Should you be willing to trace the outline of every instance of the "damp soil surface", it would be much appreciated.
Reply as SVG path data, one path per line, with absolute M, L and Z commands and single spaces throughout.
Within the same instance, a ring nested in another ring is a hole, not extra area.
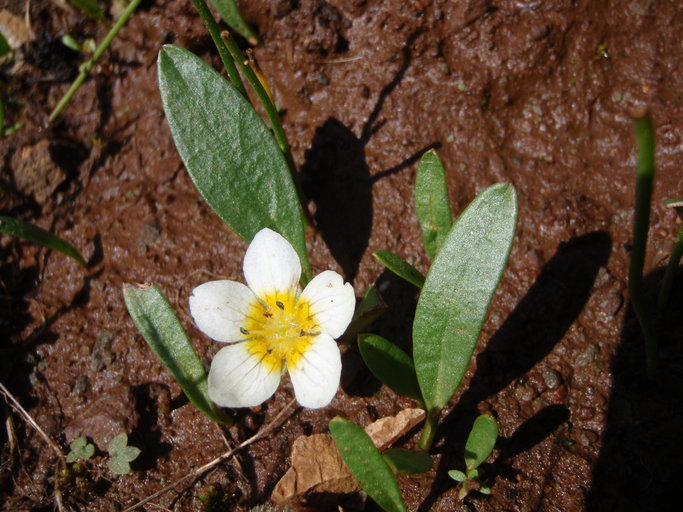
M 673 510 L 683 467 L 682 281 L 679 275 L 667 307 L 657 313 L 661 363 L 656 381 L 646 379 L 642 336 L 628 304 L 627 277 L 633 216 L 635 155 L 631 118 L 649 110 L 657 133 L 657 171 L 646 264 L 648 293 L 655 296 L 677 227 L 674 212 L 662 207 L 662 199 L 683 196 L 683 5 L 680 1 L 490 0 L 384 2 L 377 0 L 260 0 L 241 3 L 245 16 L 263 40 L 252 52 L 274 94 L 317 225 L 307 235 L 314 270 L 335 269 L 353 282 L 358 298 L 375 283 L 390 307 L 372 329 L 410 351 L 411 323 L 418 291 L 385 271 L 371 254 L 381 248 L 400 254 L 426 273 L 428 266 L 412 201 L 416 160 L 434 147 L 445 163 L 451 204 L 457 216 L 482 189 L 497 182 L 511 182 L 518 192 L 519 223 L 511 255 L 465 382 L 444 413 L 433 450 L 435 465 L 429 473 L 399 479 L 409 511 L 542 511 Z M 0 79 L 7 126 L 18 123 L 18 130 L 0 140 L 1 213 L 33 222 L 71 241 L 89 261 L 87 271 L 62 255 L 4 236 L 0 246 L 0 380 L 62 452 L 80 434 L 97 444 L 97 454 L 81 467 L 62 474 L 56 452 L 11 406 L 2 406 L 0 500 L 4 510 L 63 510 L 123 510 L 227 450 L 221 431 L 192 407 L 135 330 L 120 291 L 125 282 L 155 282 L 177 310 L 200 356 L 208 363 L 219 347 L 196 329 L 186 311 L 192 287 L 215 278 L 240 279 L 245 246 L 202 201 L 177 155 L 164 117 L 157 85 L 156 57 L 163 43 L 182 45 L 217 66 L 220 61 L 189 0 L 145 0 L 60 119 L 46 128 L 47 116 L 76 74 L 82 57 L 60 43 L 62 35 L 101 40 L 107 29 L 61 2 L 1 0 L 0 8 L 31 28 L 11 61 L 2 65 Z M 329 407 L 315 411 L 292 407 L 280 427 L 227 462 L 155 499 L 145 510 L 245 510 L 266 502 L 289 465 L 292 442 L 299 436 L 324 432 L 329 419 L 340 414 L 363 426 L 414 404 L 383 387 L 366 369 L 353 342 L 343 346 L 343 374 L 339 392 Z M 502 435 L 485 468 L 493 494 L 471 493 L 462 503 L 447 470 L 462 469 L 462 447 L 475 416 L 487 410 L 499 420 Z M 269 423 L 293 398 L 286 378 L 274 397 L 258 408 L 237 411 L 232 437 L 241 441 Z M 106 443 L 121 431 L 142 451 L 130 474 L 115 477 L 107 468 Z M 343 510 L 374 509 L 360 499 L 350 499 Z M 398 446 L 413 447 L 419 432 L 411 432 Z

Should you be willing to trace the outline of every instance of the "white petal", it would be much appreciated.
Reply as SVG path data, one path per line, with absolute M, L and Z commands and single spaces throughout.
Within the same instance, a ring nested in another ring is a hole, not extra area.
M 279 234 L 266 228 L 258 232 L 254 237 L 245 254 L 243 269 L 246 281 L 253 292 L 261 298 L 277 292 L 289 292 L 293 293 L 296 289 L 301 273 L 301 266 L 299 258 L 296 252 L 289 242 Z
M 211 399 L 220 406 L 229 407 L 252 407 L 260 404 L 272 396 L 279 384 L 281 375 L 280 371 L 269 367 L 263 363 L 261 357 L 248 353 L 248 343 L 244 342 L 226 346 L 217 353 L 212 362 L 208 377 L 208 392 Z
M 341 370 L 341 359 L 339 349 L 335 341 L 329 336 L 325 334 L 319 334 L 294 368 L 288 368 L 297 401 L 303 406 L 310 408 L 319 408 L 328 405 L 334 397 L 339 386 Z
M 234 342 L 243 340 L 246 336 L 240 332 L 240 328 L 244 323 L 245 319 L 248 314 L 250 306 L 256 299 L 251 290 L 242 283 L 226 280 L 206 282 L 195 288 L 189 300 L 190 312 L 198 328 L 205 334 L 216 341 L 225 342 Z
M 350 283 L 344 284 L 342 276 L 335 272 L 327 270 L 317 275 L 311 280 L 303 291 L 299 299 L 307 301 L 310 305 L 310 311 L 315 316 L 321 331 L 336 339 L 343 334 L 352 319 L 355 307 L 355 297 L 353 288 Z

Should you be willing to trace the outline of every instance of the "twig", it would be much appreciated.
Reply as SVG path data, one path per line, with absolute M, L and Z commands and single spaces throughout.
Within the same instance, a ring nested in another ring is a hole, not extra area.
M 198 477 L 210 469 L 230 458 L 232 455 L 260 439 L 273 429 L 276 424 L 278 424 L 284 415 L 295 401 L 293 398 L 276 416 L 269 425 L 264 428 L 251 437 L 211 461 L 180 478 L 132 506 L 122 512 L 130 512 L 146 504 L 189 479 L 193 479 Z
M 0 381 L 0 392 L 10 401 L 13 408 L 36 430 L 62 461 L 66 458 L 65 457 L 61 449 L 44 431 L 26 411 L 6 387 Z
M 98 47 L 96 49 L 91 58 L 82 64 L 80 73 L 71 86 L 51 113 L 48 119 L 48 124 L 57 118 L 70 102 L 74 95 L 86 79 L 97 61 L 107 49 L 120 30 L 127 22 L 141 2 L 141 0 L 131 0 L 131 2 L 112 27 Z

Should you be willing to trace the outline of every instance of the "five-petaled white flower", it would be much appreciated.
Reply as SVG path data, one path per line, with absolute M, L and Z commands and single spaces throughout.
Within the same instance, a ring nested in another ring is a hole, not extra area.
M 258 405 L 273 395 L 285 370 L 289 372 L 297 400 L 303 407 L 318 408 L 328 405 L 336 393 L 340 381 L 341 363 L 339 348 L 334 340 L 343 334 L 351 320 L 355 305 L 353 287 L 334 271 L 325 271 L 313 278 L 302 292 L 299 285 L 301 266 L 297 253 L 281 235 L 269 229 L 263 229 L 256 234 L 245 254 L 243 270 L 248 287 L 239 282 L 224 280 L 207 282 L 194 289 L 189 301 L 191 314 L 200 330 L 212 339 L 230 344 L 218 352 L 212 362 L 208 378 L 209 397 L 219 405 L 227 407 L 249 407 Z

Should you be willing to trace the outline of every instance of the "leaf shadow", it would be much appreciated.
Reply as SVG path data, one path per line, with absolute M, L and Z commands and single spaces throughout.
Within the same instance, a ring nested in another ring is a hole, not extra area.
M 606 264 L 611 252 L 611 237 L 605 232 L 599 231 L 580 236 L 560 244 L 555 255 L 544 265 L 540 274 L 525 295 L 477 357 L 477 367 L 468 387 L 464 392 L 455 406 L 438 426 L 435 442 L 443 441 L 442 446 L 436 450 L 444 452 L 436 475 L 445 475 L 448 470 L 461 464 L 463 450 L 470 429 L 478 414 L 477 404 L 506 388 L 512 382 L 525 374 L 546 356 L 563 337 L 582 311 L 590 296 L 599 269 Z M 437 478 L 429 494 L 418 510 L 424 512 L 430 510 L 439 495 L 452 484 L 441 478 Z
M 683 314 L 683 274 L 679 269 L 668 304 L 660 311 L 655 311 L 656 297 L 664 270 L 659 268 L 646 276 L 644 284 L 657 327 L 659 356 L 657 378 L 653 381 L 646 376 L 644 341 L 637 320 L 631 307 L 626 310 L 620 343 L 610 365 L 613 383 L 607 409 L 607 418 L 598 459 L 593 469 L 592 483 L 586 499 L 586 511 L 618 510 L 627 512 L 645 510 L 676 510 L 675 503 L 680 501 L 679 493 L 683 468 L 683 408 Z
M 372 200 L 372 186 L 378 180 L 407 168 L 419 159 L 421 155 L 439 144 L 432 143 L 396 166 L 371 175 L 365 156 L 365 147 L 371 139 L 386 123 L 386 119 L 379 120 L 385 101 L 402 80 L 412 61 L 412 45 L 422 31 L 418 30 L 409 37 L 403 48 L 403 62 L 393 79 L 382 89 L 374 107 L 362 129 L 361 134 L 357 136 L 339 120 L 333 117 L 328 118 L 323 125 L 317 128 L 310 149 L 305 152 L 305 161 L 299 173 L 304 195 L 315 204 L 314 221 L 332 255 L 342 268 L 347 280 L 353 282 L 357 274 L 361 259 L 368 246 L 373 219 Z

